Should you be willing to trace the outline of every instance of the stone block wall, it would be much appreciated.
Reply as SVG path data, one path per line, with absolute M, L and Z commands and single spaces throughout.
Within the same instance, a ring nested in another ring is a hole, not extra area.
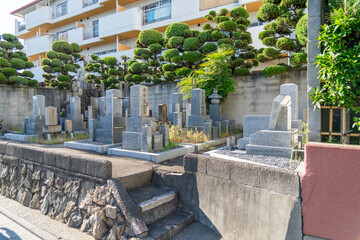
M 355 146 L 334 144 L 318 143 L 306 143 L 305 162 L 305 174 L 302 180 L 302 187 L 304 234 L 320 239 L 357 240 L 360 236 L 360 209 L 359 205 L 360 193 L 360 163 L 360 146 Z
M 243 117 L 247 115 L 270 115 L 273 101 L 276 96 L 280 94 L 280 85 L 287 83 L 294 83 L 298 85 L 299 97 L 298 115 L 301 120 L 303 116 L 302 109 L 307 109 L 307 72 L 306 68 L 302 68 L 282 75 L 269 78 L 264 78 L 260 72 L 257 72 L 245 77 L 235 77 L 237 84 L 235 93 L 230 94 L 226 102 L 222 104 L 224 115 L 229 119 L 235 119 L 237 123 L 242 124 L 243 122 Z M 149 87 L 149 96 L 150 108 L 152 111 L 154 117 L 157 117 L 158 107 L 159 104 L 167 104 L 168 108 L 168 112 L 171 112 L 171 93 L 176 92 L 176 83 L 167 83 Z
M 180 204 L 191 209 L 197 221 L 210 227 L 225 239 L 232 240 L 242 239 L 275 240 L 283 239 L 288 240 L 303 240 L 302 227 L 300 187 L 300 178 L 297 172 L 251 163 L 230 161 L 202 155 L 189 154 L 185 156 L 184 161 L 185 174 L 175 174 L 158 171 L 154 176 L 154 182 L 160 185 L 166 184 L 178 190 Z
M 92 235 L 97 239 L 123 239 L 122 236 L 136 236 L 146 233 L 147 229 L 139 211 L 120 181 L 116 179 L 111 179 L 112 169 L 111 162 L 100 159 L 77 156 L 71 156 L 65 153 L 55 153 L 51 150 L 38 147 L 0 141 L 0 194 L 4 196 L 15 200 L 30 208 L 39 209 L 41 213 L 70 226 Z

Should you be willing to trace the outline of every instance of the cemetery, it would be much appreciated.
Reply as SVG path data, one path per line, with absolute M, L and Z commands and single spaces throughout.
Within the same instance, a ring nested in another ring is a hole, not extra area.
M 124 56 L 120 58 L 91 54 L 88 59 L 81 55 L 87 50 L 76 43 L 56 40 L 41 59 L 44 81 L 43 86 L 38 87 L 22 45 L 14 34 L 3 34 L 0 43 L 0 174 L 0 216 L 17 216 L 16 224 L 31 223 L 39 239 L 156 240 L 218 240 L 222 239 L 287 240 L 356 240 L 359 236 L 359 157 L 360 122 L 356 76 L 348 73 L 356 64 L 358 41 L 350 41 L 347 36 L 339 34 L 342 28 L 360 37 L 357 5 L 351 2 L 327 4 L 323 1 L 263 1 L 255 18 L 265 26 L 258 36 L 251 35 L 248 9 L 241 6 L 206 11 L 202 30 L 194 30 L 185 23 L 172 22 L 162 30 L 148 29 L 139 31 L 133 57 Z M 258 49 L 251 44 L 256 37 L 265 48 Z M 66 229 L 76 230 L 76 234 L 69 236 Z M 117 14 L 123 11 L 116 0 Z M 36 214 L 46 217 L 42 223 Z M 294 16 L 285 20 L 289 11 Z M 25 214 L 30 209 L 37 213 Z

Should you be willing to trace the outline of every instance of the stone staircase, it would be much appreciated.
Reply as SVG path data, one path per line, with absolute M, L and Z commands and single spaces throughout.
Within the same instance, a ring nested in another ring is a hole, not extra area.
M 191 211 L 178 207 L 177 200 L 177 193 L 173 190 L 163 186 L 159 187 L 151 184 L 129 192 L 130 196 L 139 208 L 146 224 L 149 230 L 148 235 L 144 240 L 162 240 L 179 239 L 216 240 L 220 239 L 216 234 L 206 227 L 198 223 L 194 223 L 194 217 Z M 207 230 L 208 235 L 204 234 Z M 197 232 L 202 233 L 197 235 Z M 181 236 L 182 233 L 185 236 Z M 188 236 L 195 236 L 193 237 Z

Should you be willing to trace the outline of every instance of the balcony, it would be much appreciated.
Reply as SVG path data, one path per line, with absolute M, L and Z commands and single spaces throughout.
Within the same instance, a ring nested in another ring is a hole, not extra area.
M 47 6 L 44 6 L 40 8 L 25 15 L 25 19 L 27 30 L 30 30 L 36 27 L 38 27 L 42 25 L 51 23 L 52 17 L 52 8 Z
M 31 56 L 47 52 L 47 51 L 51 50 L 52 40 L 49 36 L 41 36 L 41 37 L 30 39 L 26 41 L 26 54 L 27 56 Z
M 69 31 L 68 34 L 68 42 L 75 42 L 81 46 L 79 47 L 85 48 L 95 46 L 100 44 L 103 40 L 99 38 L 99 33 L 97 28 L 92 26 L 84 28 L 85 27 L 80 27 Z
M 127 10 L 126 10 L 100 18 L 99 21 L 99 34 L 101 38 L 104 38 L 112 36 L 119 35 L 124 38 L 136 37 L 138 33 L 142 30 L 142 12 L 140 8 L 132 8 Z

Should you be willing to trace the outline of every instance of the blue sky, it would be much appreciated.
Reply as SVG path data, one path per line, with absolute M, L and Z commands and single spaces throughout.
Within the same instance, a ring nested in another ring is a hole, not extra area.
M 14 34 L 15 30 L 15 18 L 17 18 L 13 16 L 9 13 L 11 12 L 33 1 L 34 0 L 0 0 L 0 23 L 1 21 L 0 28 L 0 34 L 6 33 L 10 33 Z

